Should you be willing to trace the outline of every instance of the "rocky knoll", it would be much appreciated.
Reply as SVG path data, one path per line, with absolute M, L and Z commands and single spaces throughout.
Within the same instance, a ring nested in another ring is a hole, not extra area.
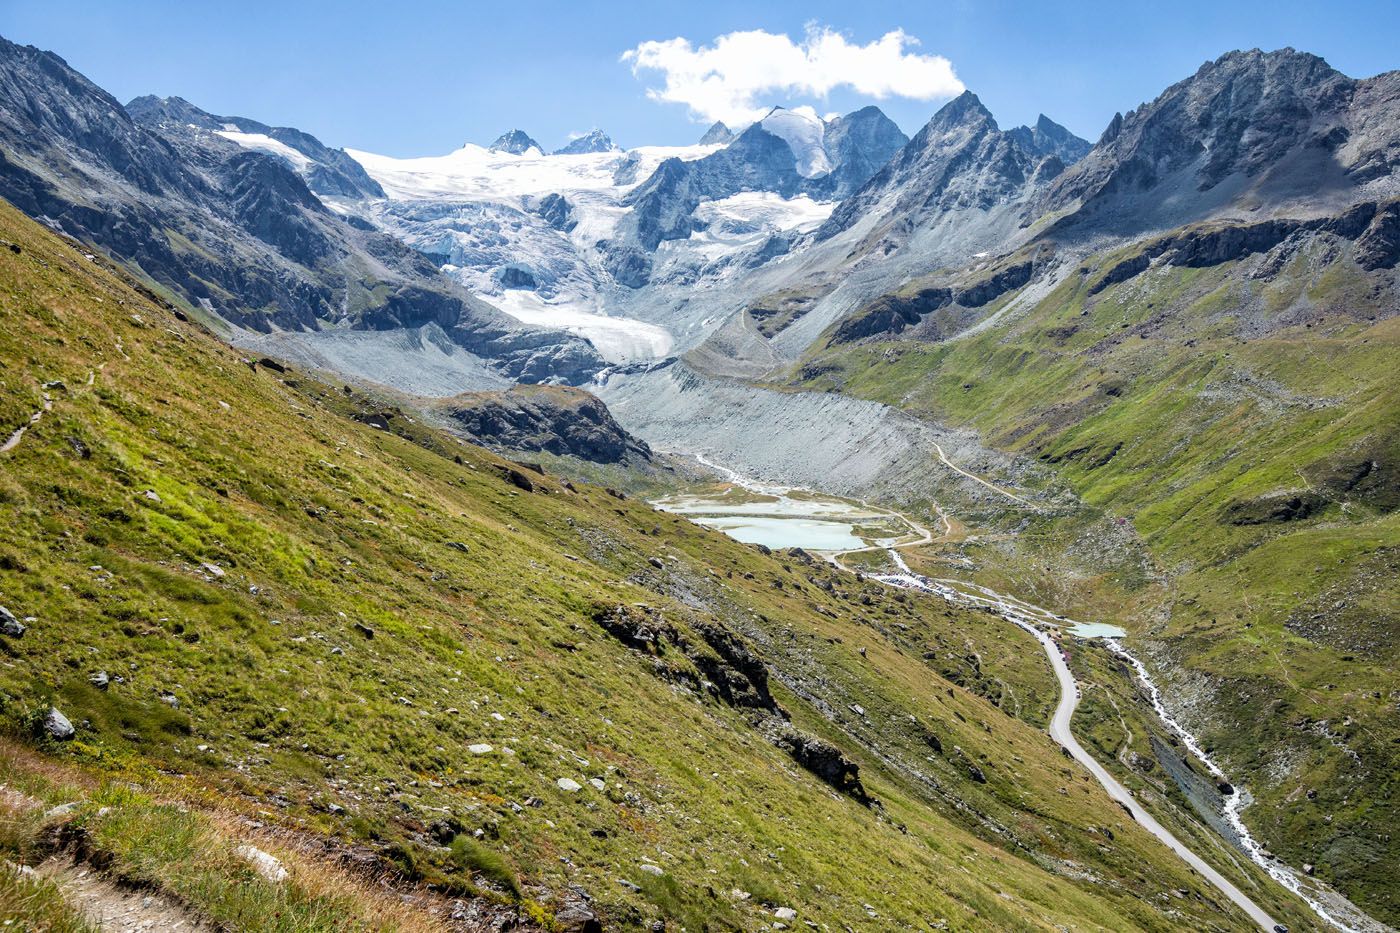
M 587 392 L 569 387 L 519 385 L 505 391 L 477 392 L 463 394 L 436 403 L 435 410 L 445 415 L 479 442 L 500 449 L 571 456 L 597 463 L 627 463 L 635 465 L 652 460 L 652 453 L 647 444 L 632 436 L 615 421 L 604 402 Z

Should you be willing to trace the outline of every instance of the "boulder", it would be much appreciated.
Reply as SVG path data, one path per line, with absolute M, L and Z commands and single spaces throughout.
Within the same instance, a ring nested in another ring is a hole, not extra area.
M 597 915 L 581 903 L 575 903 L 565 907 L 555 914 L 554 921 L 557 928 L 564 933 L 603 933 L 603 926 Z
M 74 738 L 76 730 L 69 719 L 55 707 L 51 707 L 40 723 L 40 729 L 43 735 L 56 741 L 68 741 Z
M 244 844 L 237 847 L 235 853 L 246 862 L 265 880 L 274 883 L 280 883 L 288 877 L 288 872 L 279 859 L 253 846 Z
M 27 627 L 6 607 L 0 605 L 0 635 L 16 638 L 22 637 Z

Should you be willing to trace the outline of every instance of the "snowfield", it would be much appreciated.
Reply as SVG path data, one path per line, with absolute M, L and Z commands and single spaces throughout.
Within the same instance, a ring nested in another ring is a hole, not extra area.
M 804 177 L 813 178 L 829 173 L 833 167 L 824 148 L 825 124 L 811 107 L 801 106 L 791 109 L 776 107 L 759 123 L 764 130 L 785 140 L 795 155 L 797 171 Z
M 297 172 L 305 172 L 310 168 L 312 160 L 297 150 L 265 134 L 241 132 L 234 124 L 226 124 L 223 130 L 216 131 L 217 135 L 236 143 L 244 148 L 266 152 L 284 158 Z
M 439 258 L 444 272 L 503 311 L 530 325 L 566 330 L 590 339 L 607 361 L 619 363 L 660 358 L 671 353 L 684 325 L 608 313 L 615 308 L 637 306 L 641 293 L 620 287 L 606 270 L 606 245 L 616 237 L 619 223 L 631 210 L 622 200 L 668 159 L 697 160 L 724 148 L 721 144 L 678 147 L 648 147 L 587 154 L 545 155 L 533 150 L 517 155 L 468 144 L 447 155 L 404 159 L 347 149 L 388 195 L 383 201 L 333 203 L 336 209 L 364 213 L 420 251 Z M 744 251 L 760 249 L 774 235 L 803 234 L 818 227 L 834 207 L 804 195 L 789 200 L 770 192 L 752 192 L 701 204 L 695 215 L 706 226 L 686 240 L 664 242 L 656 252 L 657 281 L 692 281 L 703 275 L 727 276 L 726 261 Z M 814 114 L 777 110 L 768 118 L 798 154 L 799 164 L 818 174 L 829 169 L 821 145 L 823 126 Z M 545 215 L 544 206 L 552 194 L 567 201 L 567 221 Z
M 584 192 L 607 192 L 618 198 L 627 190 L 649 177 L 662 162 L 671 157 L 694 161 L 720 149 L 720 145 L 680 147 L 642 147 L 632 150 L 572 155 L 542 155 L 535 150 L 519 155 L 495 151 L 468 143 L 460 149 L 443 156 L 401 159 L 350 149 L 346 150 L 384 189 L 390 198 L 401 200 L 504 200 L 557 193 L 567 196 Z

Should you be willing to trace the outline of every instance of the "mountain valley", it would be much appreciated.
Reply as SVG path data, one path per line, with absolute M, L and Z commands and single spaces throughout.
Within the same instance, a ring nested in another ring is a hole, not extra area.
M 1356 80 L 1297 50 L 1227 52 L 1084 141 L 1049 117 L 1005 130 L 972 90 L 953 95 L 911 136 L 875 106 L 820 116 L 811 106 L 767 107 L 750 125 L 714 124 L 693 145 L 622 147 L 597 127 L 549 150 L 521 128 L 440 156 L 402 158 L 328 146 L 306 131 L 209 113 L 179 97 L 139 96 L 124 106 L 52 53 L 0 39 L 0 460 L 8 533 L 0 547 L 0 807 L 6 812 L 0 911 L 38 929 L 108 929 L 74 878 L 149 891 L 187 924 L 219 929 L 1388 930 L 1400 924 L 1400 675 L 1400 71 Z

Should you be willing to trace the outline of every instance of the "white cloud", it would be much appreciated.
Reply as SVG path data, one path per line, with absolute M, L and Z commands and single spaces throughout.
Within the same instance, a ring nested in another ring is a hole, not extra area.
M 644 42 L 623 54 L 620 60 L 630 64 L 635 76 L 649 70 L 661 73 L 665 85 L 647 89 L 652 100 L 686 104 L 697 121 L 721 120 L 735 127 L 760 119 L 767 110 L 763 98 L 781 94 L 783 103 L 798 95 L 823 98 L 837 88 L 847 87 L 860 94 L 879 99 L 895 97 L 929 100 L 953 97 L 965 89 L 946 57 L 914 53 L 918 40 L 897 29 L 865 45 L 855 44 L 830 28 L 812 26 L 801 41 L 760 30 L 733 32 L 719 37 L 710 45 L 697 47 L 685 38 Z

